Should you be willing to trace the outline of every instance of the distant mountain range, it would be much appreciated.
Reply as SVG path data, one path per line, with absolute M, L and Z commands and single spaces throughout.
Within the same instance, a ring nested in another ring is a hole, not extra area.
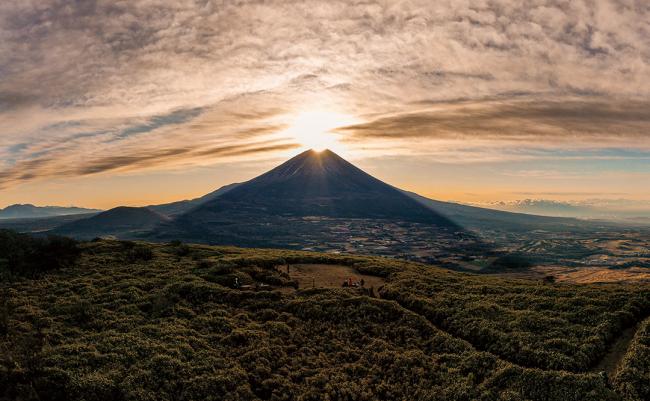
M 490 230 L 526 231 L 537 230 L 581 230 L 587 223 L 576 219 L 539 216 L 501 211 L 433 200 L 391 186 L 369 175 L 329 150 L 318 152 L 311 150 L 302 153 L 273 169 L 249 181 L 225 186 L 200 198 L 139 208 L 121 207 L 60 224 L 51 232 L 83 238 L 102 236 L 156 240 L 180 239 L 187 241 L 250 246 L 291 246 L 300 247 L 325 241 L 335 241 L 344 234 L 351 236 L 351 232 L 373 236 L 379 239 L 386 234 L 386 224 L 395 222 L 401 224 L 399 230 L 413 230 L 422 228 L 445 235 L 455 232 Z M 85 213 L 97 211 L 78 208 L 53 208 L 60 213 L 64 211 Z
M 14 204 L 0 210 L 0 219 L 12 219 L 35 218 L 39 218 L 59 216 L 75 215 L 101 212 L 101 210 L 75 207 L 43 206 L 37 206 L 30 204 Z

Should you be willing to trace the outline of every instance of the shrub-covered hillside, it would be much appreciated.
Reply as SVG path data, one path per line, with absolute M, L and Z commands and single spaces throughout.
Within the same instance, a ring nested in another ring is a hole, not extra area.
M 38 275 L 4 274 L 0 287 L 0 400 L 512 400 L 639 400 L 648 395 L 647 324 L 636 337 L 617 376 L 610 377 L 591 371 L 620 333 L 649 315 L 650 287 L 625 285 L 574 286 L 474 276 L 396 260 L 287 251 L 198 246 L 176 243 L 161 245 L 103 240 L 80 244 L 81 252 L 76 262 Z M 285 265 L 300 264 L 349 265 L 360 273 L 384 277 L 386 284 L 371 291 L 354 288 L 301 288 Z

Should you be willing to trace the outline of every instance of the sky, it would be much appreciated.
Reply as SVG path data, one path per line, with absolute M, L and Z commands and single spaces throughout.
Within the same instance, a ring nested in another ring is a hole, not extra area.
M 0 208 L 15 203 L 108 208 L 119 205 L 146 205 L 200 196 L 223 185 L 248 180 L 307 148 L 329 148 L 385 182 L 438 199 L 485 205 L 526 205 L 525 200 L 650 209 L 650 3 L 646 0 L 551 0 L 259 1 L 161 0 L 119 1 L 23 0 L 0 2 Z

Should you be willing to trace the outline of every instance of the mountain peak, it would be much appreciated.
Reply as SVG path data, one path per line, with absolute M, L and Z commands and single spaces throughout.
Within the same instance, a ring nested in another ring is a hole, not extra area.
M 345 175 L 350 176 L 350 174 L 357 176 L 361 174 L 367 175 L 360 170 L 332 151 L 328 149 L 319 152 L 311 149 L 301 153 L 266 173 L 252 180 L 258 183 L 269 181 L 276 182 L 280 180 L 295 179 L 299 176 L 314 182 L 325 179 L 328 177 L 335 177 Z
M 429 223 L 448 227 L 455 226 L 452 222 L 421 205 L 389 185 L 373 177 L 342 158 L 330 150 L 318 152 L 311 149 L 299 154 L 268 172 L 240 185 L 183 216 L 179 223 L 210 221 L 216 227 L 227 222 L 243 220 L 253 218 L 256 222 L 271 216 L 299 217 L 318 216 L 337 218 L 360 218 L 396 220 Z
M 20 209 L 22 208 L 27 209 L 31 209 L 36 208 L 36 206 L 32 204 L 13 204 L 8 206 L 4 209 L 0 209 L 1 210 L 5 210 Z

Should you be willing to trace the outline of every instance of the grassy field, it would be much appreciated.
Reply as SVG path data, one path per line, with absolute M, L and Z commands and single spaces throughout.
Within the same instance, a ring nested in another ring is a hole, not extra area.
M 380 258 L 287 251 L 174 244 L 150 244 L 101 240 L 81 244 L 82 252 L 75 265 L 31 277 L 5 276 L 0 285 L 0 399 L 43 400 L 519 400 L 646 400 L 649 393 L 648 336 L 650 311 L 650 284 L 569 285 L 456 273 L 430 266 Z M 592 371 L 611 353 L 610 348 L 633 327 L 639 327 L 613 377 Z M 375 278 L 373 292 L 343 288 L 336 284 L 349 274 Z M 236 281 L 246 288 L 235 288 Z

